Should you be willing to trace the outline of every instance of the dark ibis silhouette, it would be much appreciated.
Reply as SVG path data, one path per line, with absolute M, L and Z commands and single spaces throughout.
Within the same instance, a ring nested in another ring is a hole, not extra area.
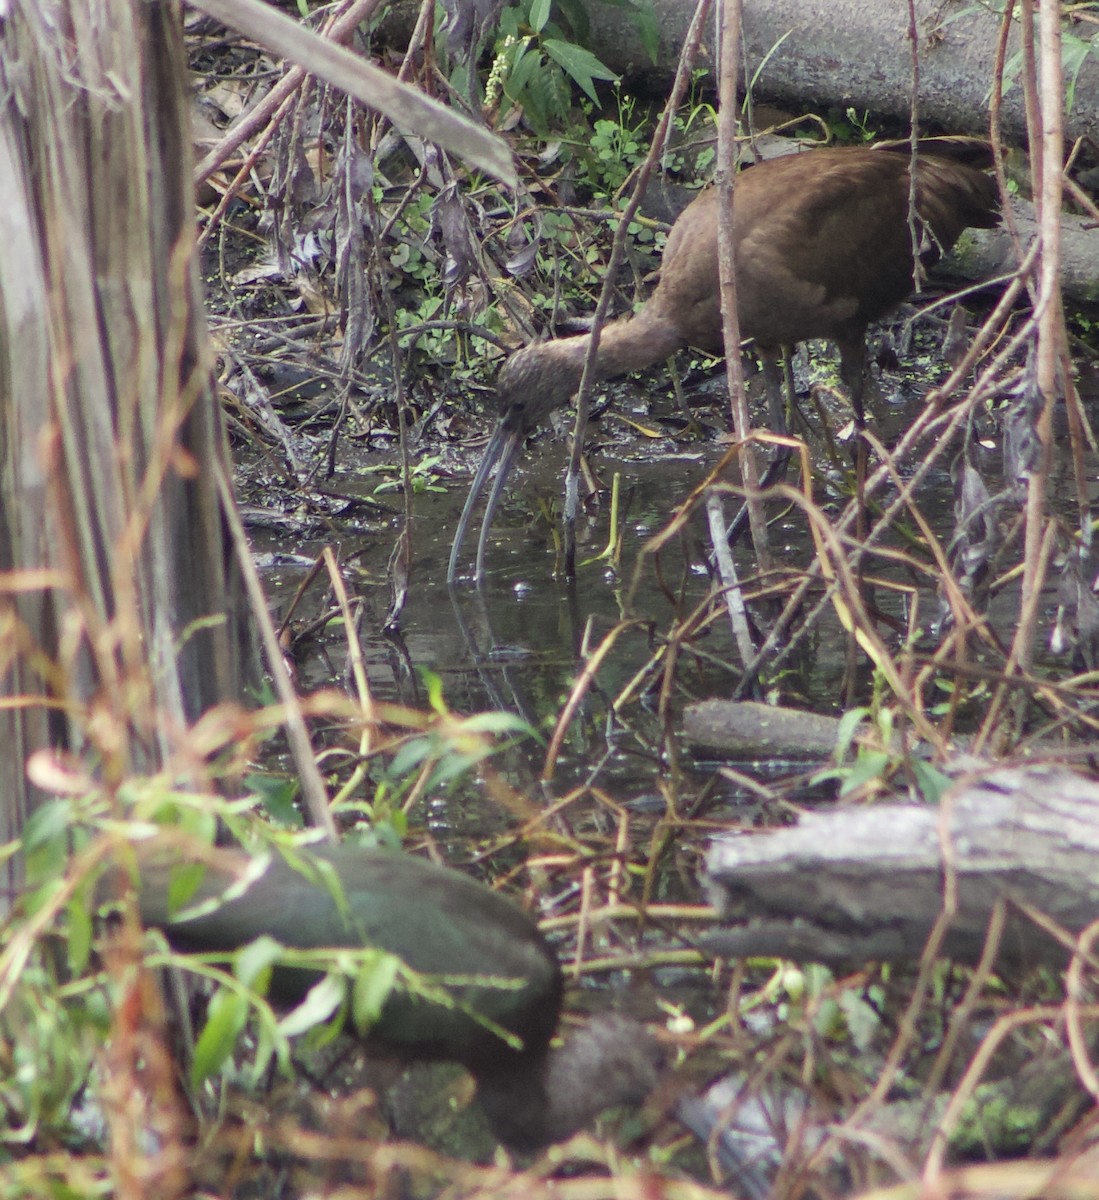
M 276 856 L 255 879 L 249 875 L 250 858 L 230 852 L 231 868 L 208 866 L 202 884 L 177 915 L 169 909 L 170 861 L 156 859 L 142 864 L 139 901 L 143 922 L 163 929 L 172 944 L 183 951 L 232 952 L 266 934 L 290 949 L 373 947 L 390 952 L 450 998 L 447 1003 L 433 1002 L 412 990 L 394 989 L 365 1037 L 409 1060 L 452 1060 L 465 1065 L 477 1080 L 477 1095 L 496 1137 L 513 1149 L 529 1151 L 570 1136 L 606 1108 L 641 1102 L 656 1083 L 659 1054 L 642 1024 L 614 1013 L 597 1016 L 558 1047 L 551 1048 L 562 1005 L 563 979 L 556 955 L 528 916 L 507 899 L 461 873 L 403 854 L 344 844 L 297 853 L 294 866 Z M 297 1005 L 321 976 L 316 970 L 277 964 L 270 984 L 272 1000 Z
M 736 179 L 733 202 L 734 254 L 740 335 L 753 342 L 762 362 L 771 425 L 779 432 L 785 427 L 780 360 L 783 349 L 810 338 L 829 338 L 839 347 L 841 376 L 861 429 L 867 328 L 913 292 L 913 239 L 924 268 L 951 249 L 965 228 L 992 228 L 999 223 L 997 191 L 989 173 L 993 155 L 988 142 L 963 136 L 920 139 L 915 170 L 915 231 L 909 223 L 911 144 L 907 141 L 881 143 L 873 147 L 826 148 L 769 160 L 742 171 Z M 602 330 L 595 365 L 596 380 L 645 368 L 689 345 L 718 356 L 723 353 L 717 242 L 719 192 L 712 188 L 700 194 L 681 214 L 669 234 L 657 287 L 639 312 L 609 323 Z M 475 507 L 495 466 L 498 470 L 487 500 L 477 551 L 474 580 L 482 579 L 487 536 L 508 474 L 526 437 L 577 391 L 590 338 L 588 334 L 530 344 L 511 355 L 498 374 L 499 421 L 477 469 L 456 533 L 448 568 L 448 582 L 455 581 L 463 542 Z

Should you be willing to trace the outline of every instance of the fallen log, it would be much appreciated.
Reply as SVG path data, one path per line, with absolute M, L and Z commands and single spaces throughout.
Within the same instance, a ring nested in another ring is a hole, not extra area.
M 683 732 L 688 741 L 699 748 L 737 759 L 772 759 L 781 757 L 827 761 L 836 749 L 840 728 L 840 718 L 788 707 L 774 706 L 755 701 L 734 701 L 712 699 L 688 705 L 684 711 Z
M 980 959 L 994 912 L 1003 909 L 1005 920 L 995 959 L 1000 969 L 1019 969 L 1041 964 L 1064 967 L 1078 935 L 1099 917 L 1099 782 L 1050 764 L 999 767 L 969 761 L 960 767 L 957 782 L 936 808 L 914 803 L 897 803 L 805 813 L 797 826 L 720 838 L 708 851 L 706 887 L 725 924 L 702 939 L 707 950 L 731 957 L 766 955 L 846 967 L 872 960 L 914 961 L 923 953 L 951 891 L 956 893 L 938 955 L 971 964 Z
M 752 79 L 754 95 L 817 112 L 833 107 L 904 121 L 910 116 L 913 69 L 906 8 L 887 0 L 745 0 L 743 7 L 744 56 L 741 81 Z M 919 59 L 918 109 L 920 120 L 954 131 L 978 132 L 987 127 L 988 96 L 1001 17 L 990 8 L 972 5 L 957 13 L 934 0 L 915 0 L 914 13 Z M 621 8 L 591 5 L 590 48 L 608 65 L 662 94 L 669 86 L 695 6 L 693 0 L 654 0 L 654 15 L 660 36 L 656 63 L 649 57 L 636 23 L 623 19 Z M 1074 103 L 1066 118 L 1066 136 L 1099 138 L 1099 60 L 1088 54 L 1075 79 Z M 1021 89 L 1017 82 L 1004 96 L 1002 118 L 1007 139 L 1022 142 L 1026 127 Z M 1078 43 L 1091 37 L 1091 25 L 1065 26 Z M 714 67 L 713 44 L 704 44 L 701 66 Z M 1018 35 L 1012 32 L 1007 53 L 1017 53 Z

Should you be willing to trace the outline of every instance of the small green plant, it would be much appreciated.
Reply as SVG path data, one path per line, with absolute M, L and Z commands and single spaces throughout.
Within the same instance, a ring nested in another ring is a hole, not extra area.
M 712 165 L 716 157 L 716 134 L 717 116 L 715 108 L 703 95 L 703 86 L 710 73 L 705 67 L 693 71 L 689 95 L 686 104 L 673 116 L 673 125 L 678 135 L 678 146 L 666 151 L 661 164 L 664 170 L 688 174 L 695 182 L 702 183 L 709 179 Z
M 393 270 L 393 286 L 398 287 L 402 281 L 411 280 L 419 287 L 438 285 L 438 268 L 429 240 L 432 224 L 432 208 L 435 199 L 427 190 L 420 190 L 407 203 L 403 203 L 391 228 L 387 254 Z M 393 203 L 386 200 L 384 191 L 380 185 L 374 187 L 374 203 L 383 214 Z
M 988 1083 L 978 1086 L 963 1107 L 958 1123 L 951 1136 L 950 1143 L 955 1152 L 967 1156 L 987 1156 L 992 1149 L 1005 1156 L 1025 1153 L 1044 1130 L 1049 1118 L 1041 1103 L 1007 1095 L 1002 1084 Z
M 595 123 L 590 143 L 603 185 L 612 193 L 618 190 L 626 180 L 631 170 L 644 160 L 644 150 L 635 132 L 610 119 L 597 119 Z
M 624 97 L 616 83 L 615 94 L 618 112 L 617 119 L 599 118 L 594 121 L 589 144 L 591 153 L 585 158 L 596 186 L 593 190 L 613 195 L 623 186 L 632 171 L 644 161 L 647 151 L 644 122 L 635 119 L 635 100 L 631 97 Z
M 879 136 L 879 131 L 873 129 L 868 123 L 871 115 L 868 109 L 860 115 L 854 107 L 848 107 L 845 114 L 846 120 L 830 120 L 828 124 L 834 138 L 840 143 L 871 143 Z
M 518 737 L 538 737 L 537 731 L 519 717 L 505 712 L 488 712 L 462 718 L 450 710 L 444 699 L 442 678 L 434 672 L 421 668 L 419 672 L 434 719 L 422 732 L 408 738 L 394 753 L 384 774 L 383 783 L 391 794 L 405 790 L 414 779 L 417 787 L 435 789 L 447 786 L 476 768 L 490 756 L 498 753 Z
M 496 55 L 486 89 L 486 100 L 499 104 L 499 115 L 502 120 L 514 105 L 519 105 L 532 129 L 541 136 L 562 126 L 561 118 L 572 110 L 572 87 L 578 88 L 594 103 L 599 103 L 595 82 L 615 80 L 618 76 L 587 48 L 588 18 L 585 5 L 579 0 L 525 0 L 504 10 L 499 21 Z M 651 0 L 606 0 L 616 6 L 626 8 L 654 63 L 660 38 Z
M 950 785 L 949 778 L 925 760 L 912 756 L 905 756 L 895 737 L 893 710 L 881 703 L 879 694 L 883 686 L 883 679 L 875 675 L 875 701 L 869 706 L 854 708 L 845 713 L 840 722 L 833 765 L 814 774 L 814 782 L 839 780 L 839 795 L 845 796 L 861 790 L 877 793 L 883 792 L 903 765 L 909 770 L 921 799 L 930 804 L 937 804 Z M 853 764 L 845 761 L 860 728 L 866 735 L 857 747 Z
M 982 711 L 990 701 L 992 689 L 987 681 L 979 681 L 959 686 L 956 681 L 942 677 L 937 677 L 934 682 L 935 689 L 944 694 L 944 698 L 929 706 L 928 712 L 932 717 L 941 718 L 953 712 L 955 722 Z
M 552 0 L 524 0 L 520 4 L 502 12 L 499 28 L 500 38 L 492 74 L 500 86 L 500 118 L 505 117 L 513 105 L 519 105 L 535 133 L 546 135 L 572 107 L 572 86 L 578 87 L 595 103 L 599 103 L 594 81 L 617 79 L 616 74 L 607 67 L 588 49 L 568 39 L 559 25 L 550 21 Z
M 441 460 L 441 456 L 433 455 L 425 458 L 413 464 L 411 471 L 411 482 L 413 493 L 417 495 L 429 493 L 445 493 L 448 489 L 440 483 L 435 469 Z M 394 463 L 370 465 L 364 469 L 364 473 L 391 475 L 395 478 L 385 480 L 374 488 L 373 494 L 377 495 L 399 491 L 402 485 L 399 465 Z
M 881 987 L 838 987 L 833 973 L 824 965 L 808 963 L 801 966 L 786 962 L 781 966 L 778 976 L 780 991 L 784 996 L 777 1005 L 777 1015 L 784 1021 L 799 1021 L 809 1018 L 815 1034 L 837 1045 L 850 1041 L 860 1053 L 865 1053 L 882 1032 L 882 1024 L 878 1010 L 868 997 L 881 1000 Z

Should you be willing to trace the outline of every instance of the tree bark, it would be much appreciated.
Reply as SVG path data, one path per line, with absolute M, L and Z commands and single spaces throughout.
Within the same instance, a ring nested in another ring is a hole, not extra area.
M 28 778 L 26 764 L 37 751 L 69 752 L 97 768 L 108 788 L 134 772 L 156 770 L 180 750 L 189 722 L 221 701 L 236 700 L 258 675 L 238 568 L 229 548 L 222 507 L 229 467 L 196 269 L 186 71 L 179 4 L 131 0 L 13 0 L 0 23 L 0 796 L 0 842 L 18 836 L 28 814 L 47 795 Z

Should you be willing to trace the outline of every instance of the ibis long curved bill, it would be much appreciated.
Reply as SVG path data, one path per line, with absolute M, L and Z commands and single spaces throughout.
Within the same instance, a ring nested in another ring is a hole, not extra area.
M 447 582 L 449 586 L 456 582 L 460 554 L 474 511 L 494 466 L 499 466 L 488 495 L 477 545 L 473 582 L 478 585 L 483 579 L 485 551 L 493 519 L 509 475 L 524 441 L 525 431 L 519 428 L 509 428 L 503 417 L 498 423 L 480 461 L 464 506 L 453 541 L 447 572 Z

